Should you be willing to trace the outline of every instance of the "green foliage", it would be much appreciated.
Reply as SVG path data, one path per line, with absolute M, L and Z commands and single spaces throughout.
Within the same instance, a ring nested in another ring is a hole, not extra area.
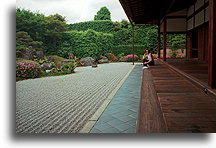
M 34 61 L 41 65 L 41 64 L 46 63 L 51 63 L 52 65 L 52 67 L 56 68 L 56 66 L 55 62 L 51 62 L 47 60 L 49 59 L 43 59 L 45 60 L 35 58 Z
M 125 55 L 129 55 L 133 53 L 132 47 L 132 43 L 131 45 L 118 45 L 113 47 L 112 52 L 116 55 L 122 54 Z M 146 48 L 142 45 L 134 45 L 134 50 L 135 54 L 139 55 L 143 55 L 144 53 L 144 49 Z
M 63 32 L 66 31 L 66 23 L 65 18 L 60 15 L 56 14 L 54 15 L 52 15 L 48 16 L 45 22 L 45 27 L 48 28 L 45 33 L 45 38 L 44 42 L 47 46 L 49 48 L 46 48 L 45 52 L 48 54 L 53 54 L 57 53 L 58 48 L 60 45 L 62 41 L 63 36 Z
M 16 9 L 16 17 L 17 39 L 16 45 L 17 51 L 17 55 L 21 54 L 23 49 L 31 47 L 34 51 L 40 50 L 44 50 L 46 55 L 57 55 L 63 57 L 67 57 L 68 53 L 72 53 L 79 58 L 90 56 L 96 59 L 100 56 L 110 52 L 116 55 L 124 54 L 125 55 L 132 54 L 132 27 L 130 23 L 126 20 L 122 20 L 121 22 L 112 22 L 111 19 L 109 10 L 105 7 L 102 7 L 95 16 L 94 21 L 90 21 L 77 23 L 73 24 L 66 24 L 65 17 L 58 14 L 47 16 L 36 12 L 32 12 L 28 10 L 20 9 Z M 144 54 L 144 49 L 147 48 L 153 49 L 153 53 L 156 53 L 157 49 L 157 25 L 143 25 L 141 26 L 135 26 L 134 31 L 135 54 L 140 55 Z M 172 47 L 173 50 L 180 46 L 185 47 L 186 42 L 185 35 L 177 35 L 167 34 L 167 45 Z
M 120 29 L 117 31 L 113 32 L 114 42 L 113 44 L 116 45 L 121 45 L 130 44 L 130 41 L 129 41 L 131 37 L 131 33 L 130 30 L 123 28 L 124 29 Z
M 111 14 L 108 8 L 107 7 L 104 7 L 100 8 L 100 9 L 94 17 L 94 20 L 111 20 Z
M 119 54 L 115 56 L 119 59 L 126 56 L 125 55 L 124 53 L 119 53 Z
M 119 23 L 121 24 L 121 28 L 127 28 L 125 29 L 129 28 L 130 23 L 126 20 L 123 20 Z
M 62 49 L 66 49 L 66 51 L 71 53 L 75 54 L 78 58 L 89 57 L 89 56 L 95 59 L 96 59 L 101 55 L 107 53 L 112 48 L 113 44 L 112 45 L 113 40 L 113 36 L 114 35 L 100 32 L 97 32 L 93 30 L 90 29 L 86 31 L 71 31 L 65 32 L 64 38 L 65 42 L 63 42 L 63 44 Z M 61 54 L 67 54 L 62 51 Z
M 33 40 L 30 35 L 26 32 L 20 31 L 22 32 L 17 32 L 16 35 L 16 48 L 17 50 L 21 50 L 26 48 L 30 48 L 30 47 L 37 51 L 42 50 L 41 45 L 42 47 L 42 42 L 37 41 L 33 41 Z
M 22 32 L 20 31 L 26 32 L 30 35 L 33 40 L 38 41 L 43 41 L 43 36 L 46 29 L 45 25 L 45 21 L 46 17 L 42 14 L 31 12 L 30 10 L 18 9 L 20 8 L 16 9 L 16 31 L 18 32 Z
M 148 48 L 153 50 L 153 53 L 156 53 L 157 51 L 158 45 L 158 41 L 157 36 L 158 38 L 158 33 L 157 26 L 153 25 L 150 26 L 149 24 L 148 27 L 147 25 L 145 29 L 144 40 L 144 44 L 145 48 Z
M 77 23 L 71 24 L 69 26 L 69 30 L 85 31 L 89 29 L 91 29 L 98 32 L 110 33 L 112 30 L 112 21 L 108 20 L 99 20 L 95 21 L 90 21 Z
M 169 46 L 171 46 L 172 53 L 171 57 L 176 58 L 178 56 L 176 52 L 177 49 L 183 47 L 187 46 L 186 45 L 186 36 L 183 34 L 171 34 L 167 36 L 168 40 L 167 42 Z
M 70 71 L 71 73 L 74 72 L 75 69 L 77 65 L 75 61 L 73 62 L 75 63 L 64 63 L 62 66 L 62 71 Z
M 16 35 L 16 53 L 17 57 L 21 57 L 23 53 L 23 50 L 29 48 L 27 49 L 31 49 L 33 51 L 37 51 L 42 50 L 42 42 L 38 41 L 34 41 L 27 32 L 20 31 L 22 32 L 17 32 Z
M 52 63 L 53 66 L 59 68 L 61 67 L 61 62 L 67 59 L 64 58 L 56 55 L 49 55 L 51 56 L 46 56 L 52 58 L 54 61 L 54 63 Z
M 41 64 L 46 63 L 48 63 L 51 62 L 46 59 L 42 60 L 43 59 L 34 59 L 34 61 L 41 65 Z
M 186 36 L 184 34 L 180 34 L 178 35 L 174 35 L 171 39 L 171 44 L 173 49 L 177 49 L 179 47 L 185 47 L 186 43 Z
M 24 62 L 17 62 L 16 65 L 16 77 L 27 79 L 28 78 L 35 78 L 40 76 L 41 72 L 40 65 L 33 61 L 26 61 Z
M 34 41 L 38 45 L 43 42 L 43 49 L 45 49 L 45 53 L 48 54 L 55 54 L 57 51 L 59 46 L 61 45 L 63 33 L 67 28 L 65 18 L 58 14 L 47 16 L 49 17 L 44 16 L 43 14 L 32 12 L 28 10 L 21 9 L 17 8 L 19 9 L 16 9 L 16 31 L 19 32 L 27 32 Z M 17 44 L 18 48 L 18 49 L 22 49 L 25 47 L 21 44 Z
M 157 50 L 157 26 L 153 25 L 143 25 L 141 26 L 135 26 L 134 29 L 134 43 L 136 47 L 141 46 L 144 48 L 142 49 L 148 48 L 153 49 L 154 52 L 158 51 Z M 123 20 L 120 22 L 114 22 L 113 25 L 114 45 L 120 46 L 129 45 L 127 46 L 132 46 L 133 39 L 132 34 L 132 26 L 127 21 Z M 126 51 L 127 52 L 122 52 L 126 54 L 131 54 Z M 114 53 L 116 52 L 114 51 L 113 51 Z

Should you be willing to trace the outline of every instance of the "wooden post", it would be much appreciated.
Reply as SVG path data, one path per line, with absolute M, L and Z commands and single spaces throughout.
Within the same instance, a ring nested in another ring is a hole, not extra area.
M 166 61 L 166 39 L 167 27 L 167 23 L 165 18 L 164 20 L 163 33 L 163 60 Z
M 210 14 L 209 19 L 209 44 L 208 61 L 208 83 L 210 87 L 215 88 L 215 0 L 209 0 L 209 16 Z
M 161 49 L 160 45 L 161 43 L 160 40 L 161 42 L 160 35 L 160 22 L 158 25 L 158 58 L 160 58 L 160 47 Z
M 132 44 L 133 56 L 133 66 L 134 64 L 134 24 L 132 24 Z
M 192 58 L 192 36 L 190 32 L 188 33 L 187 34 L 187 44 L 186 55 L 187 59 Z

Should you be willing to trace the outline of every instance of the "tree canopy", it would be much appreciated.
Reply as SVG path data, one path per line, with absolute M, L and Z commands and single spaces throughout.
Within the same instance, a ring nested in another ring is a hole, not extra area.
M 111 14 L 108 8 L 107 7 L 104 7 L 100 8 L 100 9 L 94 17 L 94 20 L 111 20 Z

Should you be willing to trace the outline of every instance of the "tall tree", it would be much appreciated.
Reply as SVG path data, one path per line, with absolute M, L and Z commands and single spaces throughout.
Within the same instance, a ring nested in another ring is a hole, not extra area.
M 111 14 L 108 8 L 107 7 L 104 7 L 100 8 L 100 9 L 94 17 L 94 20 L 111 20 Z
M 38 41 L 43 41 L 43 37 L 45 30 L 45 25 L 44 23 L 46 18 L 45 17 L 43 14 L 36 13 L 29 10 L 19 9 L 20 8 L 16 9 L 16 32 L 18 32 L 22 31 L 26 32 L 30 35 L 33 40 Z
M 59 46 L 62 41 L 63 36 L 63 32 L 66 31 L 66 23 L 65 18 L 58 14 L 54 14 L 56 15 L 51 15 L 46 18 L 45 25 L 46 30 L 45 33 L 45 38 L 44 43 L 46 44 L 47 48 L 45 50 L 47 54 L 53 54 L 57 52 Z

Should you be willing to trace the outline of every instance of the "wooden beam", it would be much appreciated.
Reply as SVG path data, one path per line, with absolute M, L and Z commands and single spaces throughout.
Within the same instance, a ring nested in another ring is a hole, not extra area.
M 209 18 L 209 44 L 208 61 L 208 83 L 210 87 L 215 88 L 215 0 L 209 0 L 209 12 L 210 10 L 209 15 L 210 15 Z
M 164 24 L 163 28 L 164 26 L 163 31 L 163 60 L 166 61 L 166 47 L 167 49 L 166 44 L 166 40 L 167 26 L 167 22 L 165 18 L 164 23 Z
M 143 77 L 141 89 L 141 95 L 140 106 L 138 115 L 137 128 L 137 133 L 166 133 L 167 131 L 166 125 L 164 120 L 160 105 L 157 95 L 156 90 L 155 92 L 155 87 L 150 69 L 144 69 L 143 72 Z
M 160 58 L 160 50 L 161 46 L 160 48 L 161 41 L 160 36 L 160 22 L 158 25 L 158 58 Z
M 134 64 L 134 25 L 132 25 L 132 44 L 133 56 L 133 66 Z

